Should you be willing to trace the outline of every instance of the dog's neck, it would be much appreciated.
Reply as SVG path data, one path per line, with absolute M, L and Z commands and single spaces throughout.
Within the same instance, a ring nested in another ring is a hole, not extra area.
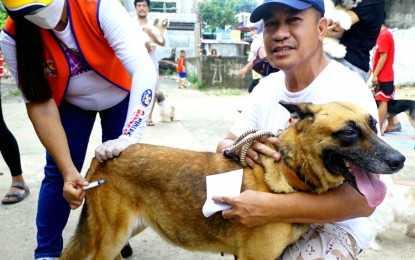
M 311 190 L 310 186 L 296 177 L 296 176 L 292 171 L 286 164 L 282 158 L 279 162 L 279 166 L 280 166 L 283 174 L 288 183 L 296 190 L 299 191 L 310 192 Z

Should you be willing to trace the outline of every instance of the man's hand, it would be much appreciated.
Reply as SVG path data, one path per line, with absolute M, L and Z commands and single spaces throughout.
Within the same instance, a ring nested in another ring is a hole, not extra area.
M 259 159 L 259 153 L 263 154 L 274 159 L 278 162 L 281 158 L 281 155 L 274 149 L 273 149 L 268 146 L 264 144 L 266 143 L 270 143 L 275 146 L 279 145 L 278 144 L 278 138 L 274 137 L 262 137 L 253 142 L 250 148 L 248 149 L 245 160 L 248 165 L 252 168 L 255 164 L 261 164 L 260 160 Z
M 154 40 L 154 36 L 150 28 L 143 28 L 143 31 L 147 34 L 148 34 L 150 38 Z
M 272 220 L 271 216 L 268 216 L 269 210 L 266 205 L 268 205 L 269 201 L 272 201 L 272 195 L 274 194 L 250 190 L 248 190 L 241 193 L 239 197 L 234 197 L 214 196 L 212 199 L 217 202 L 220 202 L 226 204 L 231 205 L 232 208 L 227 210 L 222 211 L 222 217 L 229 220 L 232 222 L 238 223 L 250 228 L 267 224 L 274 220 Z
M 122 135 L 119 138 L 112 140 L 107 141 L 102 144 L 96 148 L 95 152 L 95 156 L 98 161 L 101 162 L 108 159 L 119 156 L 121 153 L 123 151 L 128 147 L 134 143 L 132 141 L 128 136 Z
M 373 74 L 372 77 L 372 86 L 374 86 L 375 87 L 379 85 L 378 77 L 377 76 Z
M 244 77 L 247 72 L 247 70 L 245 66 L 244 68 L 243 68 L 239 71 L 239 75 L 240 77 Z
M 70 205 L 71 209 L 75 209 L 82 205 L 85 195 L 85 191 L 83 190 L 83 186 L 87 186 L 89 184 L 78 172 L 70 177 L 67 177 L 64 182 L 63 192 L 63 196 L 65 199 Z

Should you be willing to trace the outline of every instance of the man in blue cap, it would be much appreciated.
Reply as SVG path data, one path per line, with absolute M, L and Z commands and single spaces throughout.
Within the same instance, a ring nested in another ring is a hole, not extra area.
M 328 21 L 324 16 L 324 0 L 266 0 L 251 13 L 251 23 L 263 19 L 264 28 L 263 33 L 264 45 L 270 64 L 281 70 L 262 79 L 252 92 L 249 101 L 225 138 L 218 144 L 217 152 L 221 152 L 226 148 L 230 148 L 236 138 L 249 129 L 260 129 L 275 132 L 291 125 L 290 114 L 277 101 L 298 102 L 309 102 L 320 104 L 336 101 L 352 102 L 366 109 L 374 118 L 378 118 L 377 108 L 372 95 L 362 79 L 358 75 L 336 61 L 330 60 L 323 54 L 322 43 L 328 28 Z M 245 190 L 239 197 L 214 197 L 216 201 L 232 205 L 231 209 L 223 211 L 223 217 L 249 227 L 253 227 L 273 222 L 310 223 L 310 229 L 295 243 L 287 248 L 279 259 L 356 259 L 359 252 L 368 246 L 372 238 L 373 227 L 369 217 L 385 196 L 385 186 L 375 177 L 370 187 L 383 192 L 364 192 L 364 197 L 347 183 L 341 184 L 338 188 L 319 195 L 302 192 L 286 194 L 276 194 Z M 267 147 L 259 140 L 252 145 L 248 151 L 246 162 L 250 167 L 259 162 L 258 155 L 260 153 L 278 160 L 282 157 L 278 152 Z M 268 138 L 268 141 L 278 146 L 277 138 Z

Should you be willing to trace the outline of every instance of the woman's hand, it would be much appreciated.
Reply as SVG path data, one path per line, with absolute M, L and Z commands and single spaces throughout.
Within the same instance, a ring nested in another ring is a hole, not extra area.
M 119 138 L 112 140 L 107 141 L 102 144 L 96 148 L 95 152 L 95 156 L 98 161 L 101 162 L 114 157 L 118 157 L 121 153 L 123 151 L 131 145 L 133 144 L 133 142 L 128 136 L 122 135 Z
M 87 186 L 89 183 L 76 171 L 73 172 L 73 173 L 65 175 L 67 177 L 64 179 L 63 196 L 65 199 L 70 205 L 71 209 L 75 209 L 82 205 L 85 195 L 85 191 L 83 190 L 83 186 Z

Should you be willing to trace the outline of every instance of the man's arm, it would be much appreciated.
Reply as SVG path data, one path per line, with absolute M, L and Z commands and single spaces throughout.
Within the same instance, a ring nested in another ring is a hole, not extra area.
M 247 72 L 251 69 L 252 69 L 253 65 L 253 60 L 250 61 L 240 70 L 239 75 L 240 77 L 244 77 Z
M 245 191 L 238 197 L 214 197 L 213 200 L 231 205 L 231 209 L 222 212 L 223 217 L 239 223 L 248 227 L 253 227 L 275 222 L 308 223 L 327 223 L 345 220 L 351 218 L 371 216 L 375 208 L 370 208 L 367 204 L 365 198 L 361 195 L 348 184 L 344 183 L 336 189 L 323 193 L 319 195 L 301 192 L 285 194 L 275 194 L 249 190 Z
M 160 36 L 161 40 L 160 41 L 158 36 L 157 38 L 156 35 L 155 36 L 150 28 L 143 28 L 143 31 L 148 34 L 151 39 L 158 45 L 163 47 L 164 45 L 165 47 L 165 41 L 164 37 Z

